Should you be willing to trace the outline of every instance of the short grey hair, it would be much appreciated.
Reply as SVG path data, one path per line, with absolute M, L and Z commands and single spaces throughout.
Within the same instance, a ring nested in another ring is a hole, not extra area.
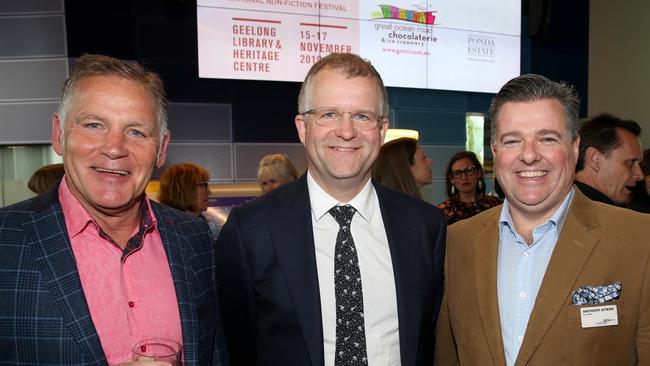
M 289 180 L 294 180 L 298 178 L 298 173 L 293 163 L 287 155 L 283 153 L 279 153 L 277 154 L 271 154 L 265 155 L 260 161 L 257 176 L 258 181 L 260 183 L 263 172 L 269 172 L 274 177 Z
M 313 108 L 310 104 L 311 94 L 313 87 L 313 81 L 315 77 L 320 71 L 327 70 L 340 71 L 346 78 L 369 77 L 376 82 L 379 93 L 381 97 L 379 103 L 379 117 L 384 118 L 388 116 L 389 106 L 387 92 L 380 75 L 370 62 L 357 55 L 349 53 L 332 53 L 321 59 L 311 67 L 301 87 L 298 102 L 298 112 L 302 114 Z
M 491 143 L 494 144 L 496 137 L 496 132 L 499 113 L 504 104 L 511 102 L 529 102 L 548 99 L 554 99 L 560 102 L 564 108 L 566 119 L 566 124 L 571 141 L 575 141 L 578 136 L 578 127 L 580 100 L 573 87 L 563 82 L 555 82 L 543 76 L 534 74 L 525 74 L 512 79 L 506 83 L 492 100 L 489 111 L 491 127 Z
M 167 101 L 163 83 L 161 78 L 155 73 L 147 70 L 138 63 L 125 61 L 102 55 L 85 54 L 76 60 L 74 67 L 70 75 L 63 84 L 60 101 L 57 112 L 60 123 L 61 136 L 64 136 L 64 126 L 67 116 L 72 104 L 75 91 L 78 83 L 84 79 L 93 76 L 117 76 L 140 83 L 149 91 L 153 100 L 155 106 L 157 118 L 157 126 L 159 130 L 159 146 L 158 148 L 159 154 L 161 149 L 165 134 L 167 133 L 167 110 L 166 112 Z

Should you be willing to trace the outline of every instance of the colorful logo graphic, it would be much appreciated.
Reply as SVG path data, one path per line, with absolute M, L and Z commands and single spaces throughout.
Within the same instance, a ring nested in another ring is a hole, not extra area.
M 436 16 L 434 15 L 435 11 L 417 11 L 404 9 L 390 5 L 379 5 L 381 12 L 373 12 L 372 15 L 374 19 L 391 19 L 407 21 L 423 24 L 433 25 L 435 21 Z

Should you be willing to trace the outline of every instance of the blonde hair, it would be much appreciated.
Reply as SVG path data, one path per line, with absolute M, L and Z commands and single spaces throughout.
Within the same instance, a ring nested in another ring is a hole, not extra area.
M 266 155 L 260 160 L 257 177 L 259 182 L 261 181 L 261 177 L 264 172 L 269 172 L 274 177 L 276 177 L 286 181 L 291 181 L 298 178 L 298 172 L 294 165 L 287 155 L 283 153 L 271 154 Z

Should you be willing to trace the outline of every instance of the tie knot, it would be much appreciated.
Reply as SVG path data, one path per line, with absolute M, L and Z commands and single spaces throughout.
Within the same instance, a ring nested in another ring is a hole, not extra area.
M 328 211 L 334 218 L 336 220 L 340 227 L 344 226 L 349 227 L 351 221 L 357 209 L 349 205 L 345 205 L 343 206 L 335 206 Z

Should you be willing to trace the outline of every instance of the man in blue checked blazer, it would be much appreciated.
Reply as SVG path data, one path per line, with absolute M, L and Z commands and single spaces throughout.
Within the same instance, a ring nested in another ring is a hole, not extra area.
M 161 78 L 137 65 L 99 55 L 84 55 L 79 59 L 64 86 L 60 106 L 53 119 L 52 145 L 56 152 L 62 155 L 66 172 L 62 181 L 43 195 L 0 209 L 0 364 L 23 365 L 146 365 L 147 361 L 133 359 L 132 344 L 145 339 L 158 338 L 170 339 L 182 345 L 182 358 L 185 365 L 228 365 L 217 295 L 215 253 L 207 224 L 183 213 L 148 200 L 143 192 L 155 168 L 163 165 L 169 136 L 166 126 L 165 96 Z

